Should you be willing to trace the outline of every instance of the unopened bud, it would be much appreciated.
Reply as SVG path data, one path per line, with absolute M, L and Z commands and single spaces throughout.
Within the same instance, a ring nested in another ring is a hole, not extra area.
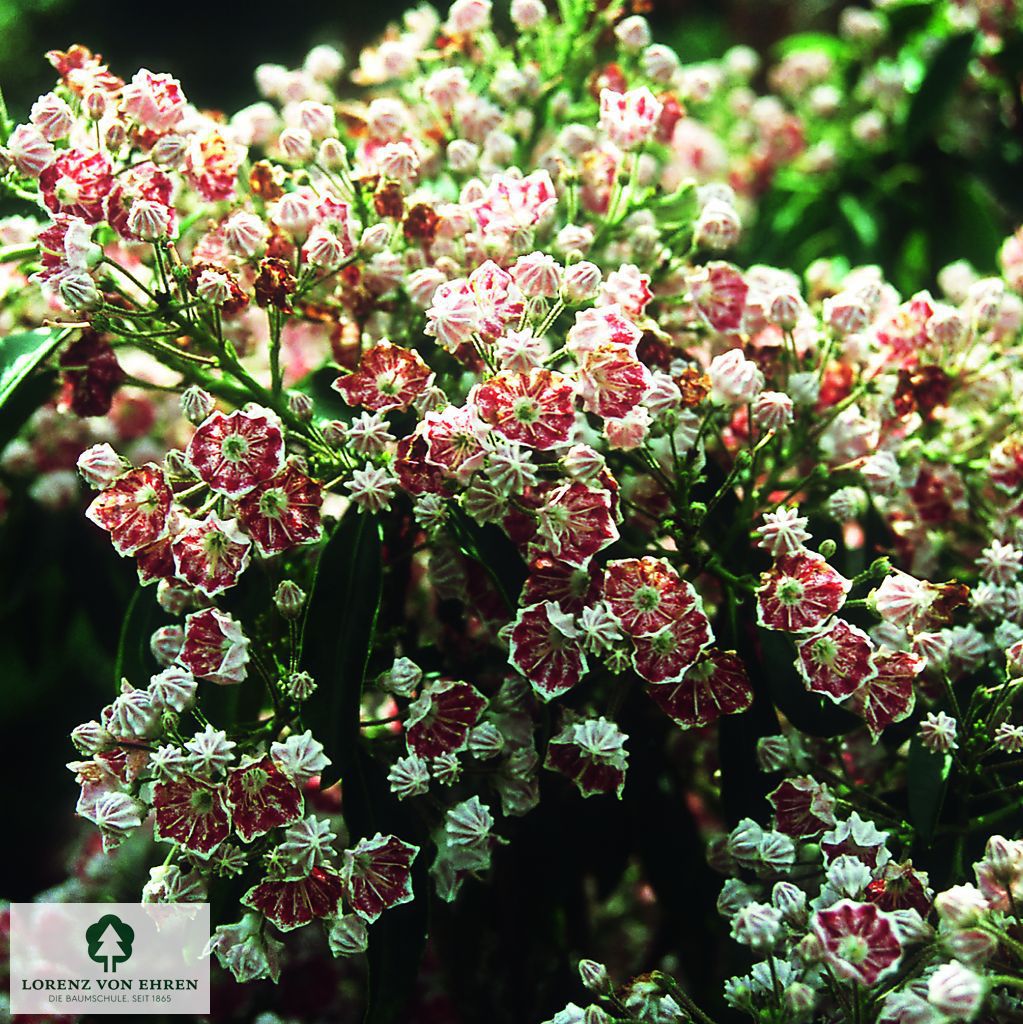
M 306 600 L 306 594 L 294 581 L 286 580 L 279 584 L 274 596 L 274 602 L 278 611 L 285 619 L 294 620 L 300 615 Z

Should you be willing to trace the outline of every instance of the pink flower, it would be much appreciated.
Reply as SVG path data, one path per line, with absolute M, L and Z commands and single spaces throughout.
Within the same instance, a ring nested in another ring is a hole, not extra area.
M 827 787 L 810 776 L 803 776 L 785 780 L 770 793 L 767 798 L 774 810 L 777 830 L 791 836 L 805 838 L 816 837 L 835 825 L 835 799 Z
M 873 656 L 878 675 L 867 680 L 850 696 L 848 706 L 865 721 L 875 743 L 885 728 L 908 717 L 912 711 L 915 703 L 914 681 L 925 665 L 925 659 L 916 654 L 883 649 Z
M 766 628 L 792 632 L 803 632 L 817 627 L 841 608 L 852 584 L 830 566 L 821 555 L 810 552 L 802 552 L 791 555 L 781 555 L 769 572 L 762 574 L 762 581 L 757 593 L 758 622 Z
M 865 682 L 878 674 L 873 659 L 873 645 L 866 633 L 842 619 L 836 619 L 829 628 L 808 638 L 799 644 L 797 666 L 810 691 L 822 694 L 837 702 L 853 693 Z
M 229 414 L 214 412 L 196 431 L 187 448 L 187 458 L 194 472 L 214 490 L 234 499 L 254 489 L 256 485 L 277 475 L 284 465 L 284 445 L 282 428 L 274 412 L 255 406 L 237 410 Z
M 625 632 L 632 636 L 651 636 L 670 626 L 698 602 L 696 594 L 689 582 L 681 580 L 676 571 L 667 561 L 648 556 L 641 559 L 610 560 L 605 567 L 604 594 L 611 610 Z
M 695 663 L 701 652 L 714 638 L 700 599 L 687 581 L 681 581 L 686 593 L 673 613 L 671 622 L 655 634 L 633 637 L 633 665 L 638 675 L 649 683 L 662 684 L 678 682 Z
M 498 174 L 493 176 L 481 198 L 472 204 L 472 210 L 480 227 L 485 234 L 492 233 L 510 235 L 517 231 L 534 227 L 548 216 L 557 204 L 557 196 L 549 173 L 545 170 L 538 170 L 524 177 L 517 177 L 510 174 Z
M 742 321 L 748 291 L 748 287 L 740 272 L 725 262 L 711 262 L 689 274 L 687 279 L 690 295 L 697 310 L 715 330 L 724 332 L 737 329 Z
M 651 376 L 645 365 L 630 355 L 627 350 L 612 344 L 606 344 L 586 352 L 579 364 L 580 393 L 586 410 L 605 418 L 619 418 L 626 415 L 641 402 L 651 385 Z
M 465 279 L 441 284 L 433 293 L 431 303 L 426 311 L 427 323 L 424 333 L 437 338 L 438 343 L 447 350 L 453 352 L 460 346 L 470 341 L 479 327 L 480 315 L 473 295 Z
M 745 405 L 751 403 L 762 391 L 764 383 L 763 373 L 753 361 L 747 360 L 740 349 L 732 349 L 727 352 L 714 358 L 709 365 L 707 372 L 712 384 L 711 398 L 717 403 L 723 405 Z
M 156 818 L 155 835 L 158 840 L 177 842 L 183 849 L 206 859 L 231 833 L 231 818 L 225 802 L 225 787 L 189 777 L 176 781 L 158 782 L 153 789 L 153 804 Z
M 37 126 L 29 124 L 17 125 L 7 140 L 7 150 L 16 169 L 21 173 L 37 179 L 57 158 L 57 152 Z
M 643 333 L 624 313 L 621 307 L 613 304 L 579 311 L 576 315 L 574 324 L 567 334 L 566 347 L 577 359 L 599 349 L 613 348 L 621 351 L 623 355 L 635 358 L 638 344 Z
M 206 135 L 197 134 L 193 136 L 185 155 L 185 175 L 203 198 L 211 202 L 233 198 L 236 191 L 238 170 L 245 155 L 245 149 L 227 141 L 219 131 L 212 131 Z
M 643 316 L 647 306 L 653 298 L 653 293 L 650 288 L 650 276 L 640 272 L 637 266 L 624 263 L 621 267 L 609 274 L 602 285 L 598 305 L 618 305 L 630 318 L 638 319 Z
M 135 119 L 146 128 L 161 133 L 169 131 L 181 120 L 186 107 L 186 101 L 179 82 L 168 74 L 155 74 L 142 68 L 123 89 L 120 104 L 122 112 Z
M 89 153 L 73 149 L 64 151 L 41 172 L 39 180 L 42 196 L 45 204 L 53 213 L 79 217 L 90 224 L 103 220 L 105 214 L 104 203 L 114 184 L 111 162 L 105 154 L 97 152 Z
M 663 107 L 646 86 L 623 93 L 604 88 L 600 95 L 600 126 L 615 145 L 627 150 L 638 148 L 652 136 Z
M 281 931 L 291 931 L 315 920 L 334 917 L 340 912 L 343 889 L 341 878 L 336 872 L 324 867 L 314 867 L 307 875 L 294 879 L 278 879 L 268 878 L 250 889 L 241 899 L 242 904 L 260 912 Z
M 532 546 L 570 565 L 585 566 L 594 555 L 617 540 L 619 535 L 612 513 L 613 497 L 609 491 L 590 487 L 582 483 L 570 482 L 558 486 L 545 497 L 545 501 L 537 510 L 538 530 Z
M 901 946 L 887 914 L 872 904 L 843 900 L 830 908 L 816 912 L 812 920 L 812 930 L 822 945 L 824 959 L 840 977 L 856 981 L 866 986 L 873 986 L 882 974 L 898 962 L 901 956 Z

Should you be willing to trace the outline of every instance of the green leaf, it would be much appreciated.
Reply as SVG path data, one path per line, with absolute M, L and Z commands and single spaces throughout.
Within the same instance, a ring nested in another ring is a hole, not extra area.
M 951 754 L 942 754 L 929 751 L 917 736 L 911 740 L 908 759 L 908 804 L 910 821 L 923 845 L 929 843 L 936 827 L 944 799 L 952 761 Z
M 913 149 L 929 136 L 942 117 L 949 102 L 959 90 L 972 56 L 975 43 L 975 34 L 971 32 L 952 36 L 943 43 L 931 61 L 920 86 L 909 104 L 904 127 L 904 138 L 907 148 Z
M 848 43 L 830 34 L 819 32 L 805 32 L 789 36 L 778 43 L 775 49 L 779 56 L 783 58 L 796 53 L 811 52 L 822 52 L 837 62 L 843 60 L 851 51 Z
M 121 628 L 114 667 L 114 691 L 119 692 L 121 680 L 126 679 L 135 687 L 145 686 L 156 667 L 150 646 L 150 639 L 154 631 L 171 621 L 156 601 L 154 591 L 137 588 L 128 602 Z
M 60 332 L 47 329 L 37 329 L 0 338 L 0 410 L 8 403 L 36 367 L 51 354 L 60 342 L 66 336 L 66 332 Z
M 325 771 L 321 783 L 325 788 L 354 769 L 360 734 L 359 719 L 362 690 L 375 633 L 382 592 L 382 545 L 380 525 L 376 518 L 363 514 L 352 504 L 321 552 L 302 629 L 302 665 L 313 676 L 318 688 L 304 706 L 303 719 L 322 743 L 333 764 Z
M 838 206 L 845 219 L 864 248 L 870 250 L 875 246 L 878 240 L 878 226 L 874 218 L 858 197 L 849 193 L 844 193 L 838 197 Z

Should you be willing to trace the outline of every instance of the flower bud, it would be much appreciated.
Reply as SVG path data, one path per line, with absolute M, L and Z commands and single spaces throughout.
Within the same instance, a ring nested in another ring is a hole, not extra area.
M 588 959 L 581 959 L 578 965 L 579 974 L 583 985 L 594 994 L 601 995 L 611 991 L 611 985 L 607 969 L 605 965 L 596 961 Z
M 316 684 L 312 676 L 306 671 L 292 673 L 285 682 L 285 689 L 289 696 L 298 701 L 303 701 L 309 698 L 316 689 Z
M 151 652 L 156 660 L 163 668 L 172 664 L 181 652 L 184 641 L 184 632 L 181 626 L 175 625 L 168 625 L 158 629 L 152 634 L 150 642 Z
M 312 419 L 314 411 L 314 406 L 313 399 L 307 394 L 303 392 L 291 392 L 288 396 L 288 408 L 291 413 L 302 422 L 308 422 Z
M 289 580 L 284 580 L 278 586 L 274 595 L 274 604 L 280 614 L 286 619 L 290 621 L 296 620 L 301 613 L 305 603 L 307 594 L 296 584 Z
M 565 272 L 562 293 L 565 301 L 572 304 L 578 304 L 594 297 L 599 289 L 602 277 L 600 269 L 593 263 L 586 261 L 580 261 L 567 268 Z
M 82 477 L 91 488 L 101 490 L 111 484 L 125 472 L 125 463 L 108 443 L 95 444 L 81 453 L 77 461 L 77 467 Z
M 927 994 L 927 1001 L 949 1019 L 957 1021 L 969 1021 L 978 1013 L 986 994 L 986 986 L 983 978 L 957 961 L 953 961 L 939 967 L 928 981 Z
M 210 414 L 214 408 L 214 399 L 208 392 L 196 385 L 192 385 L 182 393 L 180 401 L 182 412 L 191 423 L 199 426 Z

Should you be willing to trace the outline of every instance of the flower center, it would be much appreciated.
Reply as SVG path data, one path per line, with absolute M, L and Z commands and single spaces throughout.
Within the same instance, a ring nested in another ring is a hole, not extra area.
M 869 952 L 868 944 L 862 936 L 856 935 L 845 935 L 838 944 L 837 953 L 840 958 L 851 964 L 860 964 L 866 959 Z
M 228 434 L 223 440 L 221 448 L 222 457 L 229 462 L 236 463 L 241 461 L 249 454 L 250 448 L 248 440 L 240 434 Z
M 797 579 L 790 577 L 784 577 L 779 582 L 776 591 L 777 598 L 782 605 L 789 606 L 797 604 L 803 598 L 805 591 L 802 583 Z
M 80 190 L 78 185 L 71 177 L 62 177 L 56 184 L 54 191 L 55 196 L 62 205 L 67 205 L 72 204 L 78 201 L 80 194 Z
M 259 510 L 262 515 L 268 518 L 278 519 L 287 510 L 288 500 L 284 491 L 278 487 L 268 490 L 261 495 L 259 501 Z
M 190 794 L 189 803 L 192 810 L 201 815 L 209 813 L 213 807 L 213 794 L 209 791 L 205 789 L 197 789 Z
M 638 588 L 634 593 L 632 599 L 633 607 L 637 610 L 643 612 L 650 612 L 655 610 L 659 607 L 660 601 L 660 592 L 654 587 L 647 585 Z
M 376 385 L 377 389 L 382 395 L 391 396 L 397 395 L 400 390 L 398 380 L 392 370 L 379 375 L 376 379 Z
M 815 641 L 811 649 L 811 656 L 816 663 L 830 667 L 834 665 L 838 652 L 837 644 L 830 638 L 826 636 Z
M 539 406 L 535 399 L 527 397 L 523 397 L 516 400 L 513 406 L 513 415 L 516 421 L 523 424 L 531 424 L 535 422 L 539 419 Z
M 243 778 L 243 787 L 250 793 L 256 792 L 262 789 L 266 784 L 269 778 L 268 772 L 261 768 L 254 768 L 246 773 Z
M 157 510 L 159 506 L 159 501 L 157 493 L 153 486 L 148 484 L 139 488 L 136 494 L 136 499 L 139 510 L 145 513 L 151 513 Z

